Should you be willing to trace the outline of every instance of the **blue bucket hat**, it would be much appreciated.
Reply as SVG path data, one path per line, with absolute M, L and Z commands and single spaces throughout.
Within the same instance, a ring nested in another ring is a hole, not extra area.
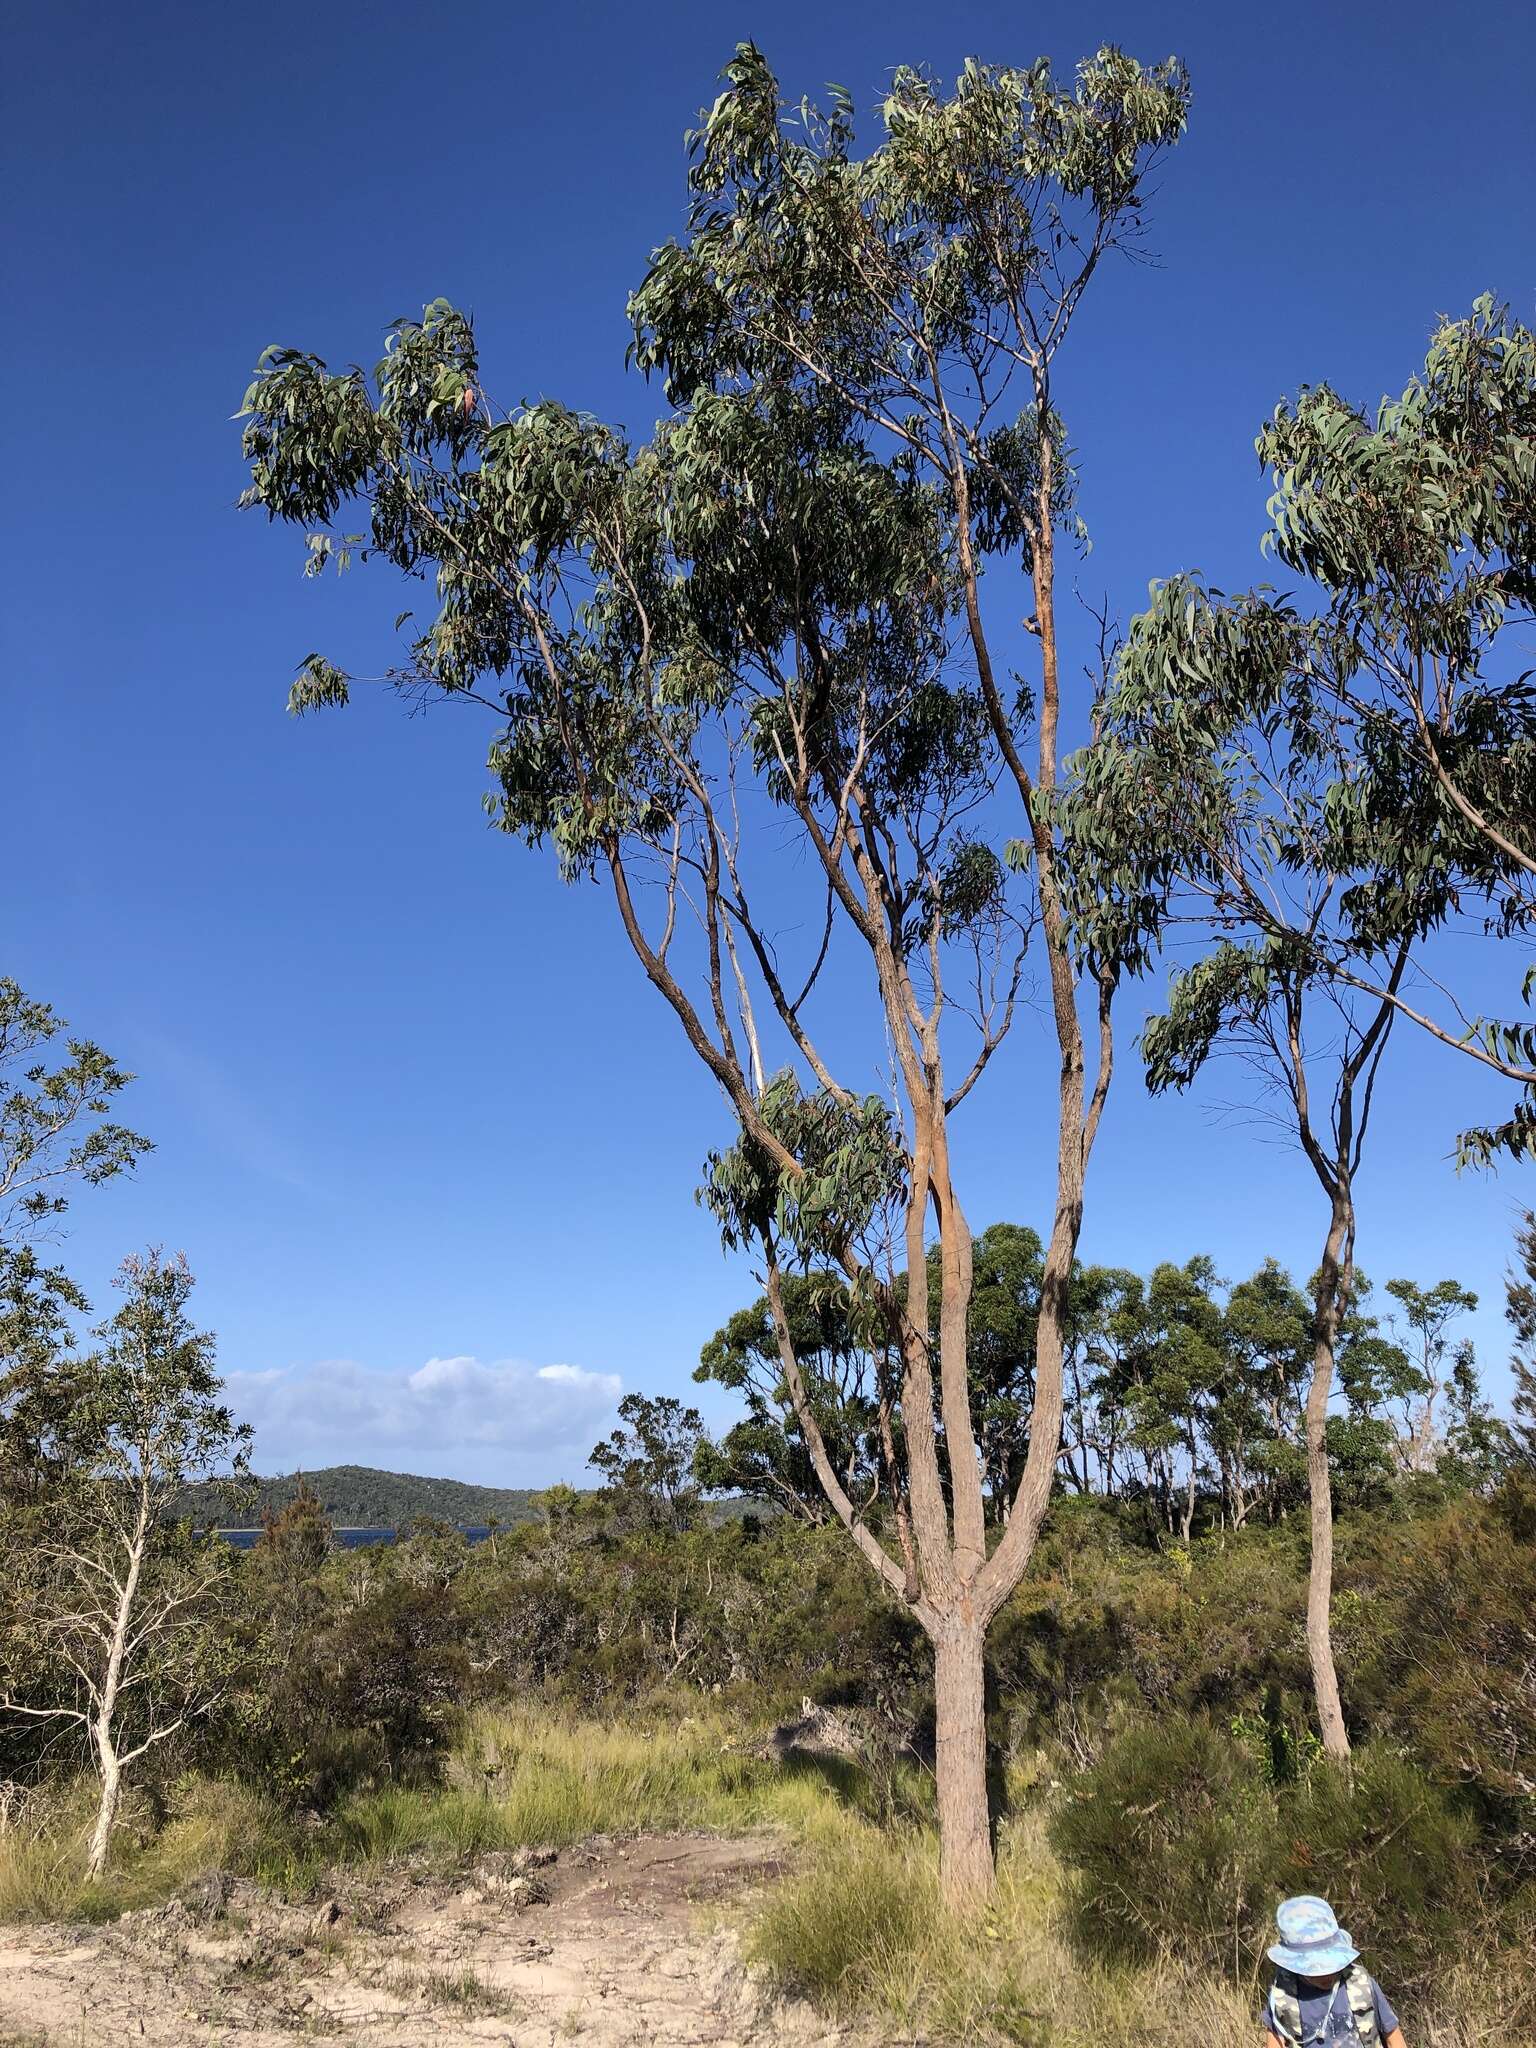
M 1347 1931 L 1340 1928 L 1334 1910 L 1320 1897 L 1305 1895 L 1286 1899 L 1277 1909 L 1276 1922 L 1280 1940 L 1267 1950 L 1269 1959 L 1279 1967 L 1300 1976 L 1324 1977 L 1347 1970 L 1359 1955 Z

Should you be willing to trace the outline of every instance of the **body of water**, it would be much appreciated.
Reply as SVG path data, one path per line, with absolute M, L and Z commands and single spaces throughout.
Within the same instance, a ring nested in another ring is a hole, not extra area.
M 395 1542 L 399 1533 L 394 1527 L 355 1528 L 335 1527 L 332 1532 L 335 1547 L 350 1549 Z M 214 1532 L 237 1549 L 250 1550 L 260 1539 L 261 1529 L 219 1529 Z M 458 1531 L 468 1543 L 474 1544 L 489 1539 L 489 1527 L 472 1525 L 460 1527 Z

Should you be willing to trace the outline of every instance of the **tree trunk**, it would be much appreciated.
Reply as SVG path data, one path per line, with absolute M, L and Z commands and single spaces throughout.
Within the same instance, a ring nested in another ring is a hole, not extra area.
M 947 1905 L 961 1910 L 988 1896 L 995 1881 L 986 1755 L 984 1626 L 972 1616 L 962 1613 L 941 1617 L 935 1639 L 936 1776 L 941 1859 L 941 1886 Z
M 141 1482 L 137 1517 L 133 1535 L 128 1544 L 128 1569 L 120 1587 L 107 1660 L 92 1731 L 102 1792 L 87 1863 L 87 1880 L 95 1884 L 104 1873 L 120 1795 L 121 1767 L 113 1731 L 116 1704 L 122 1681 L 130 1627 L 150 1528 L 151 1508 L 147 1487 Z
M 1181 1539 L 1186 1546 L 1190 1544 L 1192 1528 L 1197 1502 L 1197 1483 L 1198 1471 L 1194 1444 L 1190 1442 L 1190 1462 L 1184 1509 L 1181 1522 Z
M 1314 1364 L 1306 1411 L 1306 1428 L 1311 1540 L 1306 1633 L 1320 1733 L 1326 1755 L 1347 1762 L 1350 1746 L 1341 1706 L 1331 1635 L 1331 1604 L 1333 1569 L 1333 1527 L 1331 1483 L 1326 1444 L 1326 1423 L 1334 1369 L 1336 1340 L 1350 1278 L 1351 1202 L 1346 1185 L 1341 1187 L 1334 1200 L 1333 1213 L 1318 1280 L 1314 1334 Z
M 100 1880 L 105 1871 L 121 1788 L 121 1770 L 109 1729 L 98 1724 L 93 1732 L 101 1781 L 101 1794 L 98 1812 L 91 1839 L 86 1871 L 87 1881 L 94 1883 Z

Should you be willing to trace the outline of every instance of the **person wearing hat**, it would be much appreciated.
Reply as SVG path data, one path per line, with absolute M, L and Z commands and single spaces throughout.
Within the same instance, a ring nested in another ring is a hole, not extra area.
M 1266 1951 L 1276 1974 L 1262 2014 L 1267 2028 L 1266 2048 L 1407 2048 L 1397 2016 L 1382 1990 L 1359 1962 L 1359 1954 L 1328 1903 L 1319 1897 L 1305 1895 L 1284 1900 L 1275 1914 L 1280 1939 Z

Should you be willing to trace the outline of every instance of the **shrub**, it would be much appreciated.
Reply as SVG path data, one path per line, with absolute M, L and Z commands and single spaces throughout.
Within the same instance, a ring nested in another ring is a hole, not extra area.
M 1317 1764 L 1303 1785 L 1282 1794 L 1275 1888 L 1279 1893 L 1317 1892 L 1327 1897 L 1382 1981 L 1405 1994 L 1428 1991 L 1439 1969 L 1488 1935 L 1477 1878 L 1478 1842 L 1474 1823 L 1410 1761 L 1386 1749 L 1361 1749 L 1348 1771 L 1334 1765 Z
M 877 2012 L 890 2023 L 876 2038 L 1013 2044 L 1013 2048 L 1103 2048 L 1107 2042 L 1135 2041 L 1139 2048 L 1183 2048 L 1193 2038 L 1208 2048 L 1247 2048 L 1252 2038 L 1252 1996 L 1159 1964 L 1142 1971 L 1076 1966 L 1061 1937 L 1058 1872 L 1042 1833 L 1044 1816 L 1036 1809 L 1003 1827 L 997 1892 L 981 1913 L 962 1917 L 943 1909 L 937 1892 L 937 1843 L 931 1831 L 907 1830 L 894 1837 L 857 1822 L 816 1829 L 798 1873 L 773 1893 L 753 1933 L 752 1949 L 781 1986 L 809 1996 L 823 2008 L 868 2019 Z
M 1275 1789 L 1300 1782 L 1323 1754 L 1321 1744 L 1303 1716 L 1290 1706 L 1278 1685 L 1266 1686 L 1260 1710 L 1238 1713 L 1229 1724 L 1233 1736 L 1252 1757 L 1265 1783 Z
M 1478 1882 L 1480 1840 L 1473 1818 L 1411 1761 L 1383 1747 L 1359 1749 L 1349 1769 L 1317 1761 L 1297 1783 L 1269 1785 L 1249 1743 L 1235 1743 L 1205 1723 L 1170 1716 L 1122 1735 L 1074 1786 L 1052 1820 L 1052 1841 L 1070 1874 L 1069 1901 L 1073 1931 L 1081 1951 L 1114 1963 L 1158 1958 L 1241 1982 L 1260 1965 L 1274 1907 L 1282 1896 L 1309 1891 L 1328 1898 L 1382 1980 L 1407 1997 L 1423 1997 L 1448 1965 L 1471 1951 L 1491 1956 L 1500 1938 L 1500 1911 Z
M 1054 1817 L 1050 1838 L 1069 1874 L 1069 1909 L 1076 1939 L 1085 1951 L 1111 1961 L 1150 1961 L 1166 1955 L 1206 1970 L 1242 1977 L 1260 1952 L 1273 1903 L 1273 1873 L 1278 1857 L 1275 1806 L 1250 1756 L 1209 1725 L 1178 1714 L 1123 1733 L 1073 1786 Z
M 1378 1576 L 1379 1647 L 1369 1667 L 1357 1672 L 1354 1690 L 1380 1698 L 1377 1724 L 1442 1782 L 1464 1790 L 1497 1857 L 1500 1879 L 1511 1888 L 1536 1874 L 1536 1541 L 1522 1538 L 1505 1511 L 1513 1495 L 1507 1491 L 1497 1513 L 1476 1502 L 1464 1502 L 1405 1532 Z
M 328 1809 L 357 1789 L 405 1778 L 429 1778 L 438 1770 L 449 1726 L 473 1696 L 473 1680 L 455 1607 L 442 1590 L 391 1577 L 364 1604 L 338 1614 L 324 1612 L 273 1669 L 257 1668 L 225 1735 L 227 1762 L 292 1806 Z

